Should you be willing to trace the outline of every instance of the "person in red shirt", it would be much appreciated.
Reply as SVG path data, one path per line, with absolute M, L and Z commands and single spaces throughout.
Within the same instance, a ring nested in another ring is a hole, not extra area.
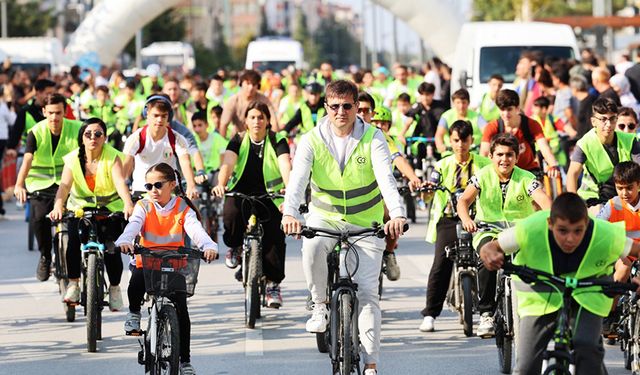
M 480 151 L 481 156 L 487 156 L 489 153 L 490 143 L 493 136 L 498 133 L 507 132 L 513 135 L 518 139 L 519 145 L 519 154 L 517 166 L 533 173 L 540 179 L 543 175 L 543 171 L 536 154 L 536 146 L 541 153 L 547 165 L 547 172 L 550 177 L 554 178 L 559 175 L 559 171 L 558 164 L 554 156 L 544 135 L 541 125 L 536 121 L 526 116 L 520 111 L 518 94 L 514 91 L 509 89 L 504 89 L 499 92 L 496 98 L 496 104 L 500 112 L 500 118 L 489 123 L 484 127 Z

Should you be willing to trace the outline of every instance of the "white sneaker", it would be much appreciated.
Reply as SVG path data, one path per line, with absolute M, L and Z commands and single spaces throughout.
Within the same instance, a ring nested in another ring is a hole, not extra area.
M 123 303 L 121 290 L 119 286 L 113 286 L 112 284 L 109 288 L 109 305 L 110 311 L 118 311 L 123 308 Z
M 484 338 L 490 338 L 495 335 L 494 328 L 494 321 L 493 317 L 490 312 L 486 312 L 481 315 L 481 319 L 477 331 L 477 336 Z
M 78 283 L 78 281 L 69 281 L 65 295 L 63 300 L 67 303 L 76 303 L 79 301 L 80 295 L 80 289 Z
M 431 316 L 425 316 L 420 326 L 419 325 L 419 330 L 422 332 L 433 332 L 434 330 L 434 326 L 435 318 Z
M 325 332 L 328 320 L 328 311 L 326 306 L 323 302 L 319 304 L 315 304 L 311 318 L 306 322 L 306 331 L 312 333 L 321 333 Z
M 126 320 L 124 324 L 125 333 L 140 332 L 140 326 L 141 314 L 139 313 L 133 313 L 129 312 L 127 316 Z
M 364 375 L 376 375 L 378 374 L 377 369 L 366 369 L 363 374 Z

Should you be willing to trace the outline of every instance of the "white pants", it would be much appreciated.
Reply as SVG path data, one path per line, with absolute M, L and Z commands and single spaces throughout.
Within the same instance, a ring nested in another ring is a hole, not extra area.
M 365 364 L 374 364 L 378 362 L 380 346 L 381 315 L 378 292 L 378 279 L 381 268 L 383 251 L 385 246 L 384 239 L 370 236 L 358 241 L 355 245 L 359 260 L 357 272 L 352 277 L 353 282 L 358 285 L 357 296 L 359 303 L 359 311 L 358 320 L 361 344 L 364 350 L 363 357 Z M 302 261 L 306 281 L 314 303 L 326 303 L 328 297 L 326 293 L 328 275 L 327 254 L 334 249 L 337 240 L 324 237 L 316 237 L 311 239 L 304 238 L 302 249 L 303 254 Z M 314 215 L 309 215 L 306 220 L 307 226 L 339 230 L 357 230 L 363 228 L 344 222 L 329 221 Z M 355 258 L 350 255 L 347 259 L 347 268 L 351 274 L 355 268 Z

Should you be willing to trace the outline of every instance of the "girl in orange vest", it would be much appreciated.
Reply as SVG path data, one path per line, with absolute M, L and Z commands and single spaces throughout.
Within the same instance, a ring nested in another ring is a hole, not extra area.
M 159 163 L 150 168 L 145 175 L 145 188 L 148 192 L 148 198 L 138 201 L 126 227 L 116 243 L 125 252 L 132 252 L 135 238 L 139 233 L 141 237 L 140 244 L 145 247 L 179 247 L 185 245 L 184 239 L 187 234 L 197 248 L 203 249 L 206 261 L 210 261 L 215 259 L 218 249 L 217 245 L 213 242 L 200 223 L 200 216 L 195 206 L 184 194 L 179 173 L 166 163 Z M 125 325 L 125 331 L 129 332 L 140 331 L 140 310 L 145 291 L 145 287 L 141 261 L 137 259 L 135 266 L 131 265 L 131 276 L 128 289 L 129 311 Z M 190 322 L 186 301 L 187 297 L 186 293 L 175 293 L 172 299 L 176 306 L 179 321 L 181 374 L 196 374 L 190 363 Z M 173 196 L 172 192 L 177 186 L 180 192 L 180 196 Z

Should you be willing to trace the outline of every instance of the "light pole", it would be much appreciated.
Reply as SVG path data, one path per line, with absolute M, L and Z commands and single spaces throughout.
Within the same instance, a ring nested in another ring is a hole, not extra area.
M 0 37 L 3 38 L 7 38 L 8 36 L 7 12 L 7 4 L 6 0 L 0 0 L 0 16 L 1 20 L 0 21 L 2 25 L 1 26 Z

